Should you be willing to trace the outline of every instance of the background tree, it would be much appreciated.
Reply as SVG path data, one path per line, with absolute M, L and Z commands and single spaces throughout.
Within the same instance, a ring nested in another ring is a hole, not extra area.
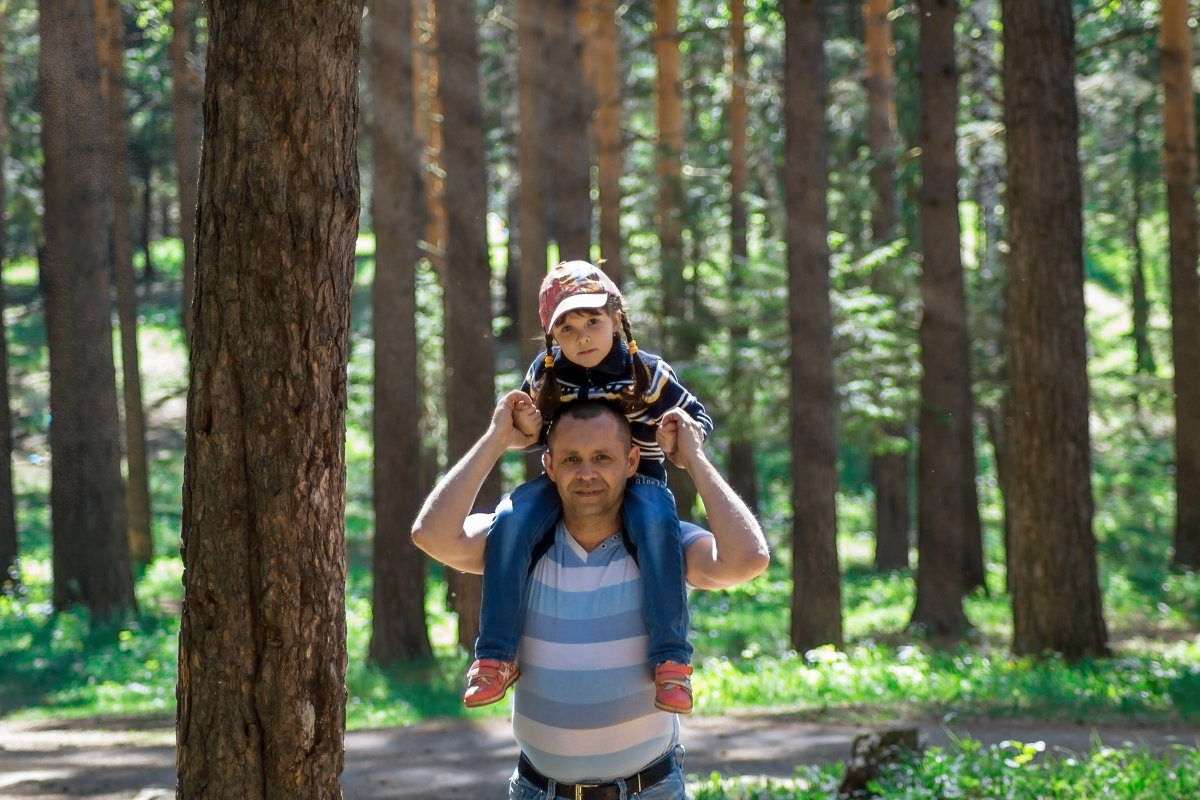
M 605 260 L 604 270 L 620 287 L 625 279 L 621 218 L 621 193 L 620 179 L 624 171 L 624 149 L 622 139 L 622 97 L 618 24 L 619 3 L 615 0 L 589 0 L 584 3 L 594 24 L 589 39 L 594 74 L 592 80 L 593 110 L 593 127 L 596 151 L 600 257 Z
M 894 46 L 891 17 L 894 5 L 892 0 L 868 0 L 863 6 L 866 74 L 868 147 L 871 155 L 870 181 L 873 198 L 871 209 L 871 242 L 878 247 L 888 246 L 899 234 L 898 194 L 896 173 L 898 137 L 895 104 L 893 57 Z M 882 571 L 907 568 L 909 561 L 911 472 L 909 466 L 911 444 L 907 421 L 894 421 L 880 426 L 879 433 L 883 443 L 871 456 L 870 476 L 875 492 L 875 568 Z M 900 271 L 881 264 L 872 273 L 872 289 L 890 295 L 897 304 L 902 292 L 896 287 L 907 283 Z M 900 408 L 895 411 L 903 418 L 906 409 Z
M 197 189 L 203 126 L 202 112 L 203 78 L 200 69 L 204 57 L 197 49 L 196 3 L 191 0 L 172 0 L 170 16 L 172 34 L 170 42 L 170 71 L 172 83 L 171 105 L 173 157 L 177 176 L 180 225 L 179 233 L 183 248 L 183 261 L 180 318 L 186 342 L 191 332 L 191 305 L 194 292 Z
M 540 285 L 547 272 L 546 186 L 554 177 L 554 172 L 543 169 L 545 162 L 543 143 L 545 119 L 545 101 L 543 87 L 545 42 L 541 4 L 535 0 L 520 0 L 517 4 L 517 85 L 519 128 L 517 139 L 517 165 L 519 174 L 517 193 L 519 276 L 516 304 L 519 315 L 520 364 L 527 366 L 544 347 L 544 336 L 538 311 Z M 533 477 L 540 473 L 540 459 L 532 456 L 526 460 L 526 476 Z
M 0 429 L 0 591 L 5 591 L 21 578 L 16 564 L 19 553 L 13 485 L 13 419 L 9 386 L 8 334 L 6 321 L 0 317 L 0 412 L 5 423 Z M 6 94 L 0 92 L 0 165 L 7 161 L 9 133 L 8 128 Z M 5 5 L 0 4 L 0 86 L 6 85 L 4 64 L 5 55 L 4 34 L 7 30 Z M 0 214 L 0 264 L 5 263 L 7 247 L 7 214 Z M 0 169 L 0 208 L 6 207 L 7 198 L 7 169 Z M 7 295 L 4 282 L 0 279 L 0 309 L 7 308 Z
M 358 56 L 362 3 L 313 0 L 286 4 L 218 0 L 209 4 L 209 57 L 205 95 L 205 146 L 200 177 L 196 295 L 188 405 L 182 527 L 185 595 L 179 637 L 176 736 L 179 798 L 340 798 L 346 695 L 345 413 L 350 311 L 359 205 L 356 143 Z
M 1079 130 L 1075 91 L 1074 21 L 1069 1 L 1007 0 L 1002 4 L 1005 117 L 1008 141 L 1008 207 L 1012 239 L 1008 306 L 1011 338 L 1012 394 L 1009 453 L 1013 463 L 1013 491 L 1006 504 L 1011 518 L 1010 586 L 1013 608 L 1013 649 L 1018 654 L 1038 656 L 1056 652 L 1073 659 L 1107 654 L 1107 636 L 1103 619 L 1094 538 L 1084 316 L 1081 188 L 1077 147 Z
M 421 377 L 418 365 L 416 282 L 418 232 L 422 229 L 423 191 L 414 120 L 412 3 L 408 0 L 373 0 L 370 17 L 370 72 L 373 104 L 371 121 L 373 184 L 371 213 L 376 239 L 375 275 L 372 284 L 372 328 L 374 341 L 373 472 L 374 511 L 371 659 L 381 664 L 432 654 L 425 614 L 426 557 L 412 544 L 411 531 L 424 492 L 421 453 Z
M 543 158 L 547 165 L 545 194 L 553 200 L 547 207 L 550 239 L 556 242 L 561 259 L 590 259 L 592 238 L 591 167 L 592 161 L 589 143 L 590 95 L 585 89 L 583 80 L 582 43 L 579 27 L 579 0 L 557 0 L 539 5 L 539 16 L 545 37 L 540 79 L 544 87 L 546 135 L 543 140 Z
M 487 209 L 485 147 L 474 7 L 472 0 L 451 0 L 437 5 L 438 20 L 436 34 L 440 97 L 446 134 L 443 152 L 447 222 L 446 256 L 440 270 L 443 289 L 446 372 L 445 381 L 449 460 L 455 461 L 469 449 L 490 418 L 495 401 L 495 361 L 491 321 L 490 274 L 486 225 Z M 454 608 L 459 613 L 459 645 L 470 649 L 477 634 L 481 586 L 480 578 L 451 572 Z M 499 496 L 499 474 L 494 472 L 480 492 L 480 504 L 492 504 Z
M 69 3 L 39 3 L 41 96 L 45 163 L 45 252 L 41 276 L 46 299 L 46 324 L 50 363 L 50 406 L 54 421 L 50 428 L 54 603 L 57 609 L 82 604 L 98 619 L 135 607 L 133 579 L 124 519 L 124 495 L 120 467 L 120 440 L 112 343 L 110 285 L 112 207 L 108 177 L 109 130 L 96 120 L 105 120 L 96 43 L 96 22 L 91 0 L 74 0 Z
M 825 23 L 823 5 L 813 0 L 785 0 L 782 6 L 785 26 L 785 184 L 787 195 L 787 250 L 790 341 L 790 397 L 792 485 L 792 573 L 791 644 L 800 652 L 829 643 L 840 649 L 843 642 L 839 569 L 836 538 L 837 448 L 829 273 L 826 141 L 825 127 L 812 121 L 825 119 L 827 83 L 824 50 Z
M 1200 498 L 1194 488 L 1200 485 L 1200 279 L 1197 272 L 1198 228 L 1195 198 L 1196 176 L 1196 131 L 1188 2 L 1184 0 L 1163 0 L 1161 32 L 1162 73 L 1164 86 L 1163 123 L 1165 138 L 1165 170 L 1168 194 L 1171 326 L 1174 373 L 1176 520 L 1174 562 L 1187 567 L 1200 567 Z
M 733 0 L 730 6 L 729 53 L 730 90 L 729 109 L 730 250 L 729 289 L 731 298 L 740 298 L 743 294 L 748 264 L 748 207 L 746 195 L 748 185 L 746 84 L 747 76 L 744 1 Z M 730 484 L 756 514 L 759 508 L 757 472 L 755 467 L 754 424 L 750 414 L 740 413 L 730 417 L 728 469 Z M 729 392 L 743 409 L 754 406 L 754 384 L 746 379 L 744 373 L 756 360 L 746 355 L 749 350 L 750 320 L 745 314 L 736 313 L 731 316 L 730 337 L 730 357 L 727 370 Z
M 966 309 L 960 252 L 956 119 L 958 102 L 954 39 L 957 4 L 938 0 L 920 2 L 921 102 L 921 239 L 922 249 L 921 292 L 924 303 L 920 329 L 922 371 L 918 463 L 918 548 L 917 595 L 911 623 L 937 634 L 960 636 L 969 626 L 961 603 L 968 587 L 964 567 L 970 535 L 978 539 L 977 517 L 967 506 L 974 501 L 973 435 Z
M 138 567 L 143 568 L 151 563 L 154 553 L 151 525 L 151 509 L 141 374 L 138 347 L 138 312 L 134 272 L 128 134 L 125 82 L 125 27 L 120 3 L 116 0 L 95 0 L 98 57 L 101 69 L 101 87 L 109 132 L 108 168 L 112 190 L 112 269 L 116 292 L 120 339 L 126 479 L 125 484 L 125 520 L 131 556 Z

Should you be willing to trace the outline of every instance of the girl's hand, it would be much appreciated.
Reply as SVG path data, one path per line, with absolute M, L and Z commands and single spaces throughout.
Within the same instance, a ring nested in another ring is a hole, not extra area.
M 543 425 L 542 415 L 528 394 L 519 390 L 513 392 L 506 398 L 511 408 L 513 426 L 524 435 L 533 439 L 528 444 L 534 444 L 540 436 Z
M 667 411 L 660 420 L 656 430 L 656 440 L 666 456 L 676 466 L 687 469 L 692 459 L 702 455 L 704 438 L 701 425 L 681 409 L 674 408 Z

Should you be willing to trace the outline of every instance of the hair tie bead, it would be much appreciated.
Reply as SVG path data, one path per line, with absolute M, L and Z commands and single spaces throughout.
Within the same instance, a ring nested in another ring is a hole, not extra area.
M 544 368 L 549 369 L 554 366 L 554 357 L 550 354 L 545 354 L 543 362 Z
M 631 339 L 628 344 L 628 349 L 630 356 L 638 354 L 638 347 L 636 341 Z

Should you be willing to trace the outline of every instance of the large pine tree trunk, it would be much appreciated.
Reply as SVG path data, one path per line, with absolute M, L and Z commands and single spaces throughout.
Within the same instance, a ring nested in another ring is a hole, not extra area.
M 1037 656 L 1056 652 L 1073 659 L 1108 653 L 1094 543 L 1090 448 L 1082 236 L 1082 196 L 1077 146 L 1079 130 L 1075 90 L 1074 25 L 1070 0 L 1005 0 L 1002 8 L 1009 198 L 1012 243 L 1008 309 L 1010 314 L 1012 389 L 1008 452 L 1012 464 L 1010 573 L 1015 653 Z
M 962 635 L 968 626 L 962 602 L 966 586 L 962 567 L 969 524 L 966 485 L 974 492 L 974 463 L 970 441 L 972 427 L 966 307 L 961 264 L 957 185 L 959 171 L 956 154 L 957 73 L 954 50 L 955 4 L 940 0 L 921 0 L 920 35 L 922 184 L 920 198 L 922 261 L 921 282 L 924 305 L 920 330 L 922 371 L 918 463 L 918 564 L 913 625 L 940 635 Z
M 519 196 L 518 204 L 520 256 L 517 304 L 519 311 L 519 334 L 523 369 L 544 347 L 544 335 L 537 310 L 540 285 L 547 272 L 546 208 L 544 187 L 551 174 L 542 168 L 545 161 L 543 147 L 545 120 L 542 83 L 544 68 L 544 24 L 540 14 L 541 4 L 538 0 L 521 0 L 517 3 L 518 21 L 517 84 L 519 125 L 518 148 Z M 528 459 L 527 470 L 530 477 L 540 473 L 540 460 Z M 581 253 L 570 258 L 585 258 Z
M 182 526 L 185 596 L 180 630 L 177 698 L 178 798 L 279 800 L 339 798 L 344 757 L 346 645 L 345 450 L 346 374 L 360 192 L 356 147 L 361 2 L 215 0 L 209 3 L 209 52 L 205 99 L 205 141 L 199 188 L 197 276 L 188 407 Z
M 1200 278 L 1197 273 L 1198 229 L 1195 195 L 1197 170 L 1196 153 L 1196 131 L 1188 3 L 1184 0 L 1162 0 L 1161 46 L 1164 93 L 1165 170 L 1168 196 L 1172 338 L 1176 426 L 1175 441 L 1176 520 L 1174 562 L 1193 568 L 1200 567 L 1200 495 L 1195 488 L 1200 485 Z
M 101 619 L 134 606 L 133 579 L 124 519 L 124 493 L 120 469 L 120 438 L 112 338 L 110 289 L 111 245 L 111 201 L 107 159 L 109 140 L 101 97 L 94 11 L 91 0 L 40 3 L 41 65 L 40 74 L 43 123 L 46 253 L 43 270 L 50 366 L 51 500 L 55 607 L 83 604 Z
M 446 258 L 442 271 L 445 322 L 446 402 L 450 461 L 456 461 L 471 447 L 480 430 L 486 429 L 495 401 L 494 347 L 491 324 L 490 271 L 486 236 L 487 186 L 485 157 L 486 149 L 478 67 L 474 5 L 470 0 L 450 0 L 437 4 L 438 23 L 436 36 L 444 130 L 454 133 L 445 137 L 443 155 L 447 225 Z M 477 634 L 481 587 L 479 576 L 452 575 L 453 604 L 459 615 L 459 644 L 470 649 Z M 480 493 L 480 503 L 489 504 L 498 500 L 499 474 L 494 471 Z
M 791 644 L 800 652 L 829 643 L 840 648 L 843 642 L 839 567 L 836 540 L 837 430 L 832 347 L 832 315 L 830 297 L 827 188 L 827 135 L 824 125 L 812 122 L 825 119 L 827 96 L 827 70 L 824 53 L 825 24 L 823 6 L 818 0 L 785 0 L 782 5 L 785 27 L 785 144 L 790 342 L 790 397 L 793 519 L 791 531 L 793 592 L 791 607 Z
M 373 0 L 374 13 L 370 16 L 373 166 L 372 218 L 376 237 L 375 275 L 372 285 L 372 321 L 374 344 L 374 403 L 373 410 L 375 534 L 373 544 L 373 583 L 371 660 L 383 664 L 432 653 L 425 613 L 426 558 L 412 543 L 410 531 L 424 493 L 420 465 L 422 414 L 416 316 L 416 269 L 419 256 L 417 240 L 423 209 L 419 152 L 415 137 L 412 34 L 412 5 L 410 0 Z
M 154 556 L 143 400 L 137 337 L 138 317 L 133 261 L 133 235 L 130 209 L 132 200 L 128 151 L 128 129 L 125 106 L 124 25 L 120 3 L 116 0 L 95 0 L 97 20 L 97 39 L 110 148 L 108 158 L 113 204 L 113 267 L 120 331 L 126 472 L 125 503 L 127 533 L 132 558 L 138 566 L 147 566 Z

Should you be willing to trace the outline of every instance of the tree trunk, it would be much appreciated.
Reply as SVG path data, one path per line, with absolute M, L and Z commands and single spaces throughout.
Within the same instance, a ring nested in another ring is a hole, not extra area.
M 197 68 L 203 57 L 196 47 L 196 6 L 193 0 L 174 0 L 171 7 L 172 40 L 170 44 L 172 91 L 171 103 L 174 158 L 178 181 L 180 216 L 180 235 L 183 245 L 183 275 L 181 305 L 181 326 L 185 335 L 185 342 L 190 340 L 192 304 L 195 280 L 197 187 L 203 126 L 202 110 L 203 80 Z M 148 197 L 150 187 L 147 180 L 146 187 Z
M 437 49 L 444 128 L 455 133 L 445 139 L 442 163 L 445 169 L 447 225 L 446 261 L 442 271 L 444 294 L 447 423 L 450 461 L 461 458 L 488 424 L 495 401 L 494 350 L 491 323 L 490 271 L 486 232 L 487 188 L 485 156 L 486 148 L 476 46 L 473 1 L 450 0 L 438 3 Z M 453 579 L 454 606 L 459 615 L 459 643 L 469 650 L 477 634 L 481 584 L 479 577 L 462 575 Z M 480 493 L 480 503 L 487 505 L 499 499 L 499 473 L 494 470 Z
M 133 262 L 133 235 L 130 210 L 132 199 L 128 153 L 128 126 L 126 121 L 124 59 L 124 24 L 119 0 L 95 0 L 97 23 L 97 44 L 110 140 L 108 167 L 112 184 L 113 220 L 113 267 L 120 333 L 126 467 L 125 508 L 127 535 L 134 564 L 143 568 L 153 560 L 154 550 L 151 527 L 151 507 L 146 447 L 145 421 L 137 339 L 137 302 Z
M 742 294 L 748 263 L 748 212 L 745 194 L 748 185 L 746 84 L 747 76 L 744 7 L 744 0 L 731 0 L 730 51 L 731 91 L 729 105 L 730 220 L 731 250 L 729 285 L 730 297 L 736 300 Z M 755 362 L 745 357 L 743 350 L 749 343 L 749 327 L 746 315 L 735 312 L 731 319 L 730 332 L 730 358 L 727 376 L 730 396 L 738 398 L 735 410 L 730 416 L 728 473 L 731 485 L 753 512 L 758 513 L 758 485 L 754 449 L 755 433 L 752 413 L 746 412 L 755 407 L 754 385 L 745 379 L 744 367 Z
M 659 0 L 655 4 L 655 24 L 654 45 L 658 71 L 656 99 L 658 132 L 657 149 L 658 202 L 662 300 L 664 335 L 661 351 L 679 359 L 685 337 L 682 332 L 686 322 L 686 290 L 683 271 L 683 195 L 681 158 L 684 142 L 680 77 L 680 63 L 677 0 Z
M 519 125 L 518 143 L 519 209 L 520 290 L 518 295 L 520 352 L 524 369 L 544 347 L 544 336 L 538 312 L 538 300 L 541 282 L 547 273 L 547 244 L 545 195 L 543 189 L 549 176 L 544 169 L 543 134 L 545 119 L 542 83 L 544 76 L 544 22 L 541 15 L 542 4 L 536 0 L 520 0 L 517 4 L 518 22 L 517 82 Z M 526 473 L 532 477 L 541 471 L 537 462 L 529 460 Z
M 963 567 L 969 524 L 966 484 L 974 490 L 969 357 L 965 297 L 960 256 L 957 181 L 959 172 L 956 154 L 957 73 L 954 50 L 955 4 L 946 0 L 920 0 L 920 74 L 922 175 L 920 214 L 923 261 L 921 283 L 924 305 L 920 330 L 922 371 L 918 458 L 918 559 L 915 606 L 911 624 L 938 635 L 959 636 L 969 628 L 962 603 L 966 588 Z
M 1131 336 L 1133 341 L 1136 373 L 1154 376 L 1158 371 L 1149 337 L 1150 323 L 1150 304 L 1146 289 L 1145 254 L 1140 235 L 1140 225 L 1144 212 L 1144 188 L 1147 170 L 1147 155 L 1141 147 L 1142 135 L 1142 121 L 1146 115 L 1145 103 L 1138 105 L 1133 114 L 1134 126 L 1130 139 L 1132 150 L 1130 167 L 1131 183 L 1131 194 L 1128 204 L 1127 228 L 1130 265 L 1130 280 L 1132 325 Z M 1134 395 L 1135 407 L 1140 404 L 1140 392 L 1135 382 Z
M 7 324 L 0 316 L 0 412 L 3 422 L 0 426 L 0 592 L 6 592 L 21 580 L 17 564 L 19 553 L 13 485 L 12 459 L 13 451 L 12 415 L 8 375 Z M 0 91 L 0 153 L 8 153 L 9 127 L 7 121 L 7 106 L 5 94 Z M 0 86 L 5 85 L 5 36 L 7 29 L 6 7 L 0 5 Z M 0 214 L 0 264 L 4 261 L 6 253 L 7 215 Z M 0 208 L 7 208 L 7 184 L 4 171 L 0 169 Z M 0 309 L 8 308 L 3 280 L 0 280 Z
M 989 135 L 977 136 L 970 145 L 968 161 L 971 168 L 972 195 L 977 209 L 975 281 L 968 294 L 975 299 L 971 309 L 974 348 L 982 354 L 972 365 L 978 383 L 999 388 L 999 396 L 992 406 L 979 408 L 980 415 L 984 418 L 995 456 L 996 478 L 1000 488 L 1004 553 L 1008 559 L 1009 526 L 1005 504 L 1010 495 L 1008 457 L 1005 451 L 1005 408 L 1009 407 L 1008 335 L 1006 331 L 1005 288 L 1007 277 L 1002 248 L 1006 241 L 1001 213 L 1004 152 L 1001 112 L 992 98 L 1001 96 L 998 59 L 996 6 L 994 0 L 973 0 L 968 4 L 969 24 L 977 34 L 972 36 L 966 54 L 968 93 L 975 98 L 974 113 L 978 122 L 988 124 Z
M 76 0 L 70 3 L 39 3 L 41 97 L 43 118 L 46 254 L 42 277 L 46 301 L 46 323 L 50 362 L 50 395 L 51 503 L 54 582 L 53 599 L 57 609 L 82 604 L 97 618 L 107 618 L 136 605 L 124 518 L 124 493 L 120 469 L 120 436 L 112 342 L 110 286 L 112 212 L 107 160 L 109 141 L 107 128 L 94 122 L 104 119 L 94 13 L 91 0 Z
M 1161 53 L 1164 88 L 1165 171 L 1168 197 L 1172 351 L 1176 424 L 1175 441 L 1176 522 L 1174 548 L 1174 563 L 1191 568 L 1200 567 L 1200 497 L 1195 490 L 1200 484 L 1200 277 L 1197 272 L 1198 226 L 1195 199 L 1197 169 L 1194 94 L 1191 78 L 1192 63 L 1188 3 L 1184 0 L 1162 0 Z
M 542 156 L 547 162 L 545 193 L 554 200 L 547 208 L 551 240 L 556 241 L 561 260 L 591 259 L 591 158 L 588 133 L 590 109 L 583 81 L 582 44 L 578 26 L 578 0 L 553 0 L 538 4 L 545 37 L 544 60 L 540 67 L 540 79 L 545 87 L 546 134 Z
M 199 185 L 197 274 L 188 407 L 182 526 L 185 596 L 179 636 L 177 707 L 177 797 L 255 800 L 342 798 L 339 780 L 344 761 L 346 645 L 345 450 L 346 373 L 360 189 L 356 153 L 361 2 L 213 0 L 208 4 L 210 46 L 205 95 L 205 142 Z
M 422 404 L 417 335 L 416 271 L 419 258 L 417 237 L 422 225 L 422 187 L 414 125 L 412 0 L 374 0 L 370 17 L 373 166 L 372 218 L 376 237 L 375 274 L 372 286 L 372 322 L 374 342 L 374 401 L 373 410 L 375 534 L 373 544 L 373 592 L 370 658 L 381 665 L 432 654 L 425 612 L 426 558 L 412 543 L 411 529 L 424 494 L 420 465 Z
M 824 53 L 825 25 L 823 5 L 815 0 L 787 0 L 781 5 L 785 24 L 784 109 L 785 113 L 789 323 L 791 348 L 790 369 L 790 397 L 793 519 L 791 532 L 793 593 L 791 605 L 791 644 L 800 652 L 829 643 L 839 648 L 843 645 L 840 576 L 836 541 L 837 430 L 832 347 L 832 320 L 829 270 L 827 185 L 827 134 L 824 126 L 813 121 L 824 120 L 827 101 L 827 70 Z
M 870 179 L 874 200 L 871 218 L 872 243 L 881 247 L 895 239 L 899 222 L 896 168 L 898 139 L 894 96 L 893 41 L 891 19 L 893 0 L 868 0 L 863 6 L 866 61 L 866 86 L 868 101 L 868 143 L 872 156 Z M 910 543 L 910 441 L 908 424 L 880 425 L 877 434 L 880 441 L 871 456 L 870 473 L 875 492 L 875 568 L 881 571 L 907 569 Z M 872 281 L 874 291 L 889 294 L 898 305 L 902 300 L 893 277 Z M 887 269 L 882 267 L 872 272 L 872 276 Z
M 617 17 L 619 3 L 615 0 L 595 0 L 595 35 L 592 43 L 595 67 L 594 97 L 595 101 L 594 125 L 597 165 L 597 182 L 599 205 L 599 234 L 600 256 L 604 261 L 604 270 L 619 287 L 629 278 L 624 274 L 623 247 L 620 218 L 621 206 L 620 178 L 624 171 L 624 155 L 621 133 L 621 100 L 620 52 Z
M 1006 130 L 1008 137 L 1008 205 L 1012 242 L 1008 308 L 1010 316 L 1012 386 L 1009 445 L 1013 474 L 1008 510 L 1011 515 L 1011 571 L 1009 578 L 1013 605 L 1014 653 L 1038 657 L 1055 652 L 1072 659 L 1108 654 L 1093 530 L 1083 263 L 1081 182 L 1077 146 L 1079 130 L 1074 82 L 1075 66 L 1074 25 L 1070 0 L 1006 0 L 1002 6 Z

